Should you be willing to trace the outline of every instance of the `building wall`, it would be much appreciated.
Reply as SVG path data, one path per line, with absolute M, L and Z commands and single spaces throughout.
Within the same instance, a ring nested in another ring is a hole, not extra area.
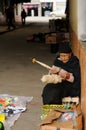
M 77 36 L 78 34 L 78 18 L 77 20 L 78 16 L 78 0 L 70 0 L 70 10 L 69 8 L 70 14 L 70 18 L 69 16 L 71 26 L 76 34 Z
M 71 25 L 74 31 L 77 35 L 79 40 L 86 41 L 86 0 L 80 1 L 82 0 L 70 0 L 70 19 Z
M 80 1 L 82 0 L 78 0 L 78 22 L 79 20 L 78 29 L 78 38 L 83 41 L 85 40 L 86 42 L 86 0 Z
M 76 0 L 70 0 L 70 35 L 72 43 L 72 47 L 74 54 L 78 57 L 80 61 L 81 71 L 81 108 L 83 116 L 83 118 L 84 130 L 86 130 L 86 42 L 82 42 L 78 37 L 78 36 L 80 30 L 78 29 L 79 23 L 78 18 L 77 20 L 78 16 L 78 9 L 77 4 L 78 6 L 78 0 L 74 1 Z M 84 26 L 83 27 L 84 29 Z

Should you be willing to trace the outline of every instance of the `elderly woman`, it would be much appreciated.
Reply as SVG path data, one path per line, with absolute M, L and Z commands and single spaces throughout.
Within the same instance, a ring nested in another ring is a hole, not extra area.
M 75 56 L 74 55 L 70 47 L 69 42 L 63 42 L 65 43 L 60 43 L 59 46 L 58 53 L 59 51 L 59 56 L 57 56 L 52 66 L 50 71 L 48 72 L 51 74 L 57 74 L 61 76 L 62 78 L 62 82 L 60 83 L 55 84 L 53 83 L 48 83 L 44 88 L 42 94 L 43 104 L 62 104 L 62 98 L 70 96 L 72 97 L 76 97 L 76 96 L 80 97 L 80 86 L 81 82 L 80 73 L 80 66 L 78 58 Z

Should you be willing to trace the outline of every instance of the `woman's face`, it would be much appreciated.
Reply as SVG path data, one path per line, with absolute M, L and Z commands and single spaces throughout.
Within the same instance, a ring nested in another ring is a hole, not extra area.
M 60 53 L 60 60 L 65 63 L 68 62 L 71 56 L 71 53 Z

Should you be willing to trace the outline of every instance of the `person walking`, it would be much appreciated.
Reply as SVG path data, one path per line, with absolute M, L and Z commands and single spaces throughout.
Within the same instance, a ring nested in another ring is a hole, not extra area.
M 13 7 L 9 6 L 11 7 L 8 7 L 5 11 L 6 15 L 6 19 L 8 27 L 8 30 L 12 29 L 11 28 L 11 26 L 14 30 L 15 28 L 15 26 L 14 21 L 15 23 L 14 12 Z
M 21 11 L 21 17 L 22 25 L 25 25 L 26 21 L 25 18 L 26 20 L 26 13 L 24 9 Z

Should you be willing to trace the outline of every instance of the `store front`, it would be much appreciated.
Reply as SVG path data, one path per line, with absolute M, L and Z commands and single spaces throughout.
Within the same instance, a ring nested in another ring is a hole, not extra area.
M 50 13 L 53 9 L 53 2 L 41 2 L 39 3 L 23 3 L 22 7 L 26 10 L 28 16 L 49 16 Z
M 35 4 L 28 3 L 27 4 L 23 4 L 22 7 L 26 10 L 27 14 L 27 16 L 38 16 L 38 12 L 39 4 L 35 3 L 37 4 L 33 3 Z
M 50 13 L 53 9 L 53 2 L 42 2 L 41 5 L 41 16 L 49 16 Z
M 21 8 L 18 8 L 18 14 L 19 16 L 22 9 L 23 8 L 24 8 L 26 12 L 28 17 L 35 17 L 33 16 L 38 17 L 53 17 L 49 15 L 52 13 L 57 13 L 57 17 L 59 13 L 59 15 L 66 13 L 65 12 L 66 4 L 66 0 L 33 0 L 30 2 L 21 4 L 21 7 L 20 5 Z

